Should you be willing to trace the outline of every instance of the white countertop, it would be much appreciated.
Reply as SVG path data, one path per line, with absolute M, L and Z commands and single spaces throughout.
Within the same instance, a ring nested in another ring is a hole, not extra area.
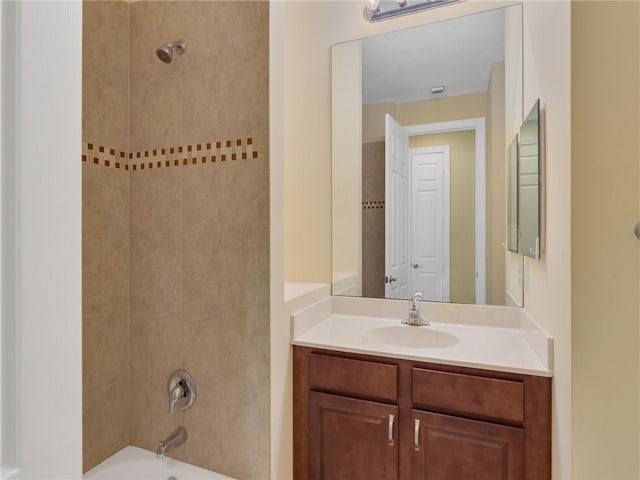
M 356 315 L 337 311 L 331 297 L 293 316 L 292 344 L 301 346 L 442 364 L 550 377 L 552 373 L 548 353 L 552 339 L 539 331 L 532 332 L 532 323 L 528 319 L 523 327 L 522 320 L 518 321 L 518 310 L 514 309 L 515 321 L 488 322 L 484 325 L 477 322 L 465 323 L 459 319 L 455 322 L 443 315 L 444 322 L 435 321 L 431 316 L 431 325 L 422 327 L 402 326 L 399 319 L 370 315 Z M 408 329 L 408 341 L 387 341 L 384 336 L 389 332 L 398 333 L 399 328 Z M 444 339 L 442 345 L 434 347 L 423 346 L 422 335 L 428 340 L 431 332 Z M 394 327 L 394 331 L 382 330 L 371 332 L 375 329 Z M 497 310 L 497 315 L 504 315 L 504 311 Z M 430 332 L 418 332 L 419 328 Z M 335 304 L 345 303 L 338 299 Z M 490 311 L 484 315 L 491 316 Z

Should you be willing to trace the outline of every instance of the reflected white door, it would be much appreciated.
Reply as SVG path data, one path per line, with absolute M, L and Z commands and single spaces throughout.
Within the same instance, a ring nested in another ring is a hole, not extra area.
M 412 291 L 420 291 L 426 301 L 449 301 L 449 145 L 410 150 L 411 176 L 411 277 L 410 285 Z
M 390 115 L 386 113 L 385 118 L 385 261 L 385 298 L 409 298 L 409 270 L 410 266 L 409 243 L 409 202 L 410 196 L 408 135 L 404 128 Z

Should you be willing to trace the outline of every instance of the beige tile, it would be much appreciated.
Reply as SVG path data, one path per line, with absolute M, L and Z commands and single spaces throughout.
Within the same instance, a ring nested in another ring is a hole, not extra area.
M 126 3 L 119 1 L 83 1 L 83 64 L 89 64 L 106 65 L 113 68 L 127 68 L 128 64 L 129 22 L 129 10 Z
M 225 111 L 221 106 L 217 94 L 220 90 L 222 80 L 225 74 L 220 73 L 225 70 L 215 66 L 204 70 L 200 70 L 190 74 L 191 81 L 188 91 L 184 91 L 182 97 L 182 115 L 179 126 L 179 135 L 183 142 L 190 143 L 212 140 L 221 139 L 220 134 L 226 132 L 225 126 L 227 122 L 227 118 L 236 115 L 237 111 L 229 110 Z
M 129 176 L 126 172 L 112 168 L 107 168 L 101 167 L 101 180 L 103 185 L 102 194 L 103 201 L 105 205 L 105 227 L 110 237 L 117 241 L 128 240 L 129 234 Z
M 94 390 L 90 391 L 83 385 L 83 473 L 92 468 L 103 460 L 103 452 L 99 441 L 100 437 L 101 421 L 101 410 L 100 397 L 99 393 Z
M 102 256 L 103 250 L 103 243 L 101 237 L 84 237 L 82 243 L 82 306 L 83 316 L 97 315 L 103 312 L 103 260 Z
M 149 319 L 148 325 L 149 333 L 149 356 L 150 374 L 149 381 L 166 384 L 170 374 L 177 369 L 183 368 L 188 346 L 185 343 L 185 333 L 186 325 L 183 319 L 178 316 L 166 316 Z
M 220 169 L 220 187 L 217 195 L 220 199 L 219 222 L 220 230 L 225 237 L 245 236 L 257 231 L 268 231 L 268 215 L 266 215 L 265 206 L 268 202 L 268 178 L 259 163 L 239 160 L 237 164 L 223 165 Z
M 130 125 L 129 134 L 131 151 L 140 151 L 145 149 L 179 145 L 181 140 L 180 134 L 182 130 L 180 125 L 183 119 L 184 97 L 183 89 L 185 89 L 184 78 L 174 75 L 170 72 L 162 72 L 146 71 L 137 76 L 133 72 L 130 81 Z M 172 67 L 163 63 L 156 60 L 160 67 Z M 155 56 L 155 46 L 151 54 Z
M 114 384 L 107 385 L 94 389 L 84 388 L 83 395 L 83 472 L 85 472 L 126 446 L 128 445 L 129 432 L 128 427 L 128 410 L 130 406 L 128 387 L 123 388 L 122 381 Z
M 225 70 L 220 79 L 220 87 L 216 103 L 221 112 L 221 131 L 228 135 L 241 138 L 255 136 L 260 132 L 268 132 L 268 98 L 269 94 L 268 71 L 268 62 L 258 68 L 248 64 L 239 63 L 232 67 L 225 65 Z
M 151 375 L 149 338 L 150 340 L 149 319 L 146 317 L 142 317 L 133 315 L 130 319 L 129 344 L 130 355 L 129 372 L 130 382 L 132 391 L 141 385 L 149 382 Z
M 103 186 L 102 181 L 101 168 L 95 165 L 83 164 L 82 167 L 82 231 L 83 239 L 92 238 L 101 238 L 104 232 L 104 217 Z
M 214 428 L 210 430 L 210 444 L 209 451 L 215 452 L 214 457 L 206 460 L 207 467 L 235 478 L 258 479 L 268 478 L 268 464 L 269 460 L 268 445 L 268 406 L 267 399 L 256 398 L 254 402 L 248 403 L 239 403 L 216 408 L 215 413 Z M 194 463 L 202 465 L 202 459 L 193 459 Z
M 89 389 L 95 389 L 123 379 L 123 387 L 128 389 L 129 341 L 128 318 L 113 314 L 87 317 L 83 318 L 83 385 Z
M 110 2 L 84 1 L 83 6 L 83 137 L 116 149 L 128 149 L 128 102 L 129 38 L 128 31 L 129 21 L 128 6 L 122 2 Z
M 229 1 L 216 4 L 215 8 L 217 16 L 224 20 L 219 27 L 218 34 L 220 38 L 223 64 L 227 66 L 233 66 L 237 64 L 254 64 L 258 62 L 268 63 L 269 25 L 269 3 L 265 1 L 255 1 L 237 2 Z
M 103 292 L 102 296 L 103 302 L 103 312 L 111 314 L 117 314 L 122 316 L 128 318 L 129 314 L 129 258 L 128 239 L 116 239 L 110 236 L 103 244 L 102 264 Z
M 104 442 L 105 453 L 107 457 L 112 455 L 129 444 L 129 436 L 130 438 L 128 415 L 131 403 L 128 387 L 128 378 L 125 376 L 104 389 L 103 397 L 101 435 Z
M 177 315 L 181 312 L 182 300 L 180 224 L 181 198 L 180 179 L 175 169 L 156 170 L 139 172 L 131 176 L 130 237 L 130 263 L 131 279 L 130 290 L 131 302 L 130 311 L 132 316 L 154 318 L 163 315 Z
M 222 254 L 218 241 L 219 229 L 218 213 L 220 202 L 213 200 L 219 188 L 218 178 L 221 167 L 209 164 L 192 166 L 181 169 L 182 191 L 183 200 L 181 218 L 181 233 L 183 315 L 186 319 L 195 316 L 211 315 L 215 312 L 219 295 L 218 277 L 215 273 Z

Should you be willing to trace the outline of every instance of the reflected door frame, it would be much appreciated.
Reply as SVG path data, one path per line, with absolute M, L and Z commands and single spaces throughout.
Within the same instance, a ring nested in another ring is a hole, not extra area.
M 475 285 L 475 304 L 486 304 L 486 135 L 485 117 L 477 117 L 452 121 L 413 125 L 404 127 L 409 137 L 437 133 L 474 130 L 475 134 L 475 265 L 476 280 Z

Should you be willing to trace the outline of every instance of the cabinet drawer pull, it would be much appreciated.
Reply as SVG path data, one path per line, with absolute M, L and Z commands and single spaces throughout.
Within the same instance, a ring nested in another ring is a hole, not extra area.
M 394 446 L 394 418 L 395 418 L 393 414 L 389 414 L 388 421 L 388 443 L 390 446 Z
M 420 432 L 420 420 L 418 419 L 414 419 L 414 450 L 416 451 L 420 451 L 420 440 L 419 436 Z

